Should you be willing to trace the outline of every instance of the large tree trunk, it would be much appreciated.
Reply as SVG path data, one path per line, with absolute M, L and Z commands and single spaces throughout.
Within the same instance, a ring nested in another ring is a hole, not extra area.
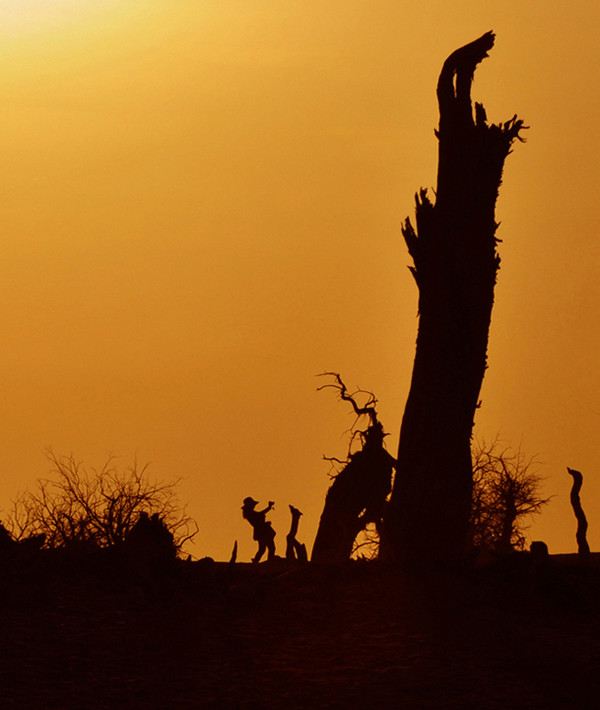
M 435 205 L 422 189 L 416 200 L 416 230 L 408 218 L 402 231 L 415 266 L 411 270 L 419 288 L 419 330 L 411 387 L 402 423 L 395 485 L 386 515 L 381 549 L 383 558 L 408 561 L 454 558 L 463 552 L 469 523 L 472 486 L 470 444 L 473 422 L 485 369 L 488 336 L 499 258 L 496 252 L 495 206 L 505 158 L 523 123 L 515 117 L 502 125 L 487 125 L 485 110 L 476 103 L 474 119 L 470 91 L 475 68 L 493 46 L 494 36 L 491 32 L 451 54 L 443 66 L 437 90 L 440 113 L 438 178 Z

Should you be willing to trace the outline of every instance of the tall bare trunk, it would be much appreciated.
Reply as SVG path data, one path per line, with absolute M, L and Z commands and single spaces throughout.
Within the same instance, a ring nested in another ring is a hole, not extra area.
M 504 161 L 524 125 L 515 117 L 502 125 L 488 125 L 484 108 L 476 103 L 474 117 L 470 93 L 475 68 L 494 44 L 494 35 L 490 32 L 453 53 L 444 64 L 437 87 L 440 116 L 439 131 L 439 161 L 435 204 L 422 189 L 416 199 L 416 229 L 407 218 L 402 231 L 415 266 L 411 269 L 419 289 L 419 329 L 411 387 L 402 423 L 395 485 L 385 518 L 381 552 L 384 558 L 402 560 L 450 559 L 459 555 L 464 549 L 470 514 L 472 479 L 470 444 L 474 416 L 485 371 L 488 337 L 499 258 L 496 251 L 495 209 Z

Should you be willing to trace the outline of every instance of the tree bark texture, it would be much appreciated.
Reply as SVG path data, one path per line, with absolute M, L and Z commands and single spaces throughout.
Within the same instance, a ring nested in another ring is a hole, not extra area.
M 490 32 L 455 52 L 444 63 L 437 89 L 440 117 L 438 132 L 439 154 L 436 199 L 432 202 L 424 189 L 416 196 L 416 227 L 407 218 L 402 231 L 415 267 L 410 267 L 419 289 L 419 330 L 411 385 L 402 423 L 394 488 L 384 522 L 381 556 L 395 561 L 452 559 L 463 552 L 469 523 L 472 486 L 472 469 L 470 447 L 473 421 L 486 366 L 488 337 L 499 258 L 496 251 L 495 207 L 505 159 L 524 124 L 515 117 L 501 125 L 488 125 L 483 105 L 475 104 L 474 115 L 470 93 L 475 68 L 494 44 L 494 35 Z
M 581 472 L 567 467 L 567 471 L 573 478 L 573 484 L 570 495 L 571 504 L 578 524 L 576 534 L 576 538 L 578 546 L 578 551 L 579 561 L 583 564 L 587 564 L 590 557 L 590 549 L 587 540 L 587 530 L 588 524 L 580 500 L 580 492 L 582 485 L 582 476 Z

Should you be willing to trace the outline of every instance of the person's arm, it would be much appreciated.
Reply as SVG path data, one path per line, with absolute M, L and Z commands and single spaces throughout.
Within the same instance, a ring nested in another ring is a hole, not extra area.
M 263 510 L 261 511 L 257 511 L 261 514 L 265 514 L 269 512 L 270 510 L 274 508 L 274 503 L 273 501 L 269 501 L 268 506 Z

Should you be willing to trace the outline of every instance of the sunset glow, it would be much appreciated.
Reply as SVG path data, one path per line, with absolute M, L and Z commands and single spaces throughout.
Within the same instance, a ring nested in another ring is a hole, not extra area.
M 596 444 L 600 425 L 600 209 L 595 195 L 600 163 L 597 30 L 600 8 L 587 0 L 567 9 L 563 2 L 422 2 L 417 12 L 394 0 L 223 1 L 7 0 L 0 2 L 0 130 L 3 258 L 0 262 L 1 509 L 7 510 L 14 495 L 47 474 L 46 448 L 101 466 L 111 452 L 125 465 L 137 456 L 159 480 L 182 477 L 181 496 L 201 528 L 192 554 L 226 559 L 238 539 L 241 559 L 249 561 L 255 547 L 239 509 L 245 496 L 276 503 L 271 517 L 283 547 L 291 503 L 303 512 L 299 538 L 311 546 L 329 482 L 324 456 L 345 456 L 353 415 L 330 391 L 316 393 L 318 372 L 340 371 L 348 384 L 375 392 L 393 456 L 409 384 L 417 329 L 417 295 L 399 225 L 413 212 L 415 191 L 436 184 L 436 85 L 443 59 L 454 49 L 493 28 L 498 42 L 476 75 L 474 98 L 483 102 L 493 123 L 518 113 L 529 127 L 526 141 L 508 159 L 498 205 L 501 265 L 491 328 L 489 362 L 475 428 L 478 436 L 503 438 L 543 462 L 544 493 L 555 497 L 530 529 L 530 538 L 546 540 L 552 552 L 575 552 L 575 523 L 569 504 L 568 465 L 584 472 L 582 502 L 588 516 L 590 547 L 600 549 L 600 453 Z

